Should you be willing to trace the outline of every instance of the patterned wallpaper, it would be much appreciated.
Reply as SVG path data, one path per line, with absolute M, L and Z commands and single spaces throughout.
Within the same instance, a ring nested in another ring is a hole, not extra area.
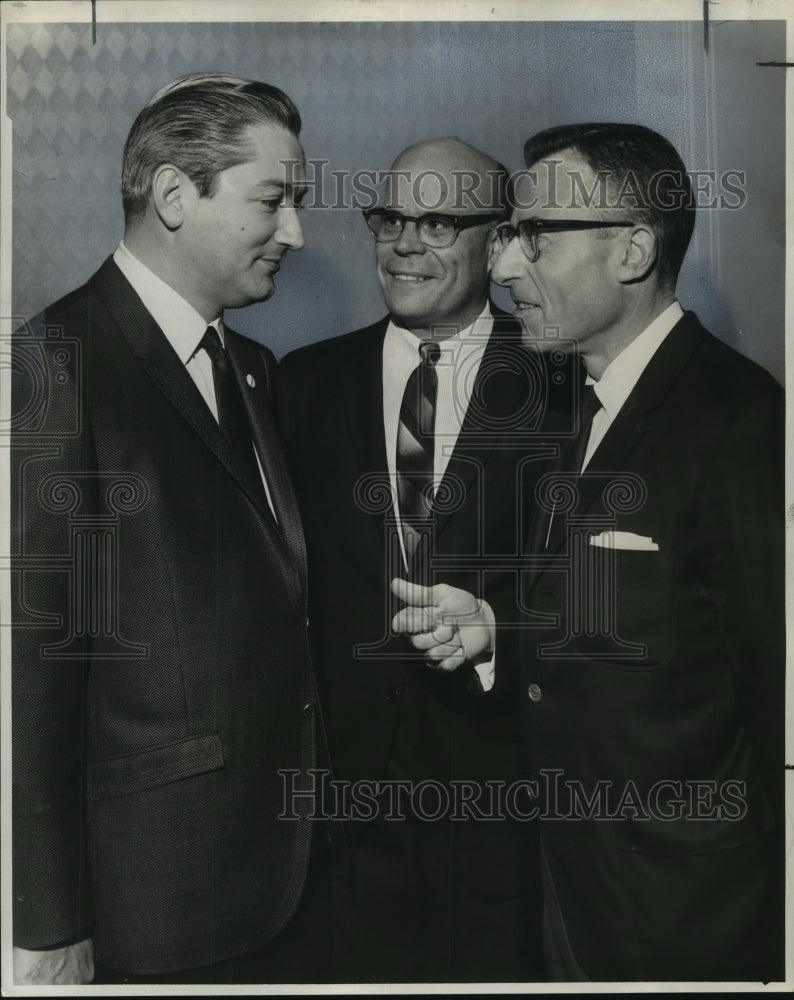
M 700 23 L 339 23 L 223 23 L 99 24 L 94 45 L 89 24 L 8 24 L 5 63 L 9 115 L 13 123 L 13 308 L 16 315 L 31 315 L 84 280 L 112 250 L 122 233 L 119 180 L 122 145 L 135 114 L 153 92 L 176 75 L 202 69 L 220 69 L 276 83 L 297 102 L 304 120 L 303 140 L 308 159 L 327 160 L 326 172 L 385 168 L 404 145 L 435 135 L 456 135 L 487 150 L 514 170 L 520 168 L 523 140 L 534 130 L 566 121 L 621 118 L 640 121 L 668 134 L 694 169 L 746 169 L 749 199 L 741 213 L 703 213 L 682 279 L 680 296 L 714 331 L 782 376 L 783 266 L 784 73 L 757 68 L 757 61 L 785 58 L 785 32 L 781 22 L 714 24 L 709 55 L 705 56 Z M 373 267 L 371 240 L 357 210 L 310 209 L 304 214 L 307 248 L 285 262 L 273 300 L 233 315 L 233 326 L 271 346 L 276 353 L 371 322 L 384 311 Z

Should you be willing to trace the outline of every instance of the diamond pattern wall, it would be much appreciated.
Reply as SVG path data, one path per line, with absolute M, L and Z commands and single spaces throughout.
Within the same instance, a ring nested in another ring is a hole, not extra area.
M 569 120 L 639 120 L 669 135 L 695 169 L 745 168 L 753 178 L 753 194 L 741 214 L 742 231 L 755 233 L 754 254 L 742 253 L 730 228 L 713 216 L 701 218 L 682 282 L 682 298 L 717 332 L 782 375 L 783 267 L 784 72 L 761 70 L 755 62 L 786 57 L 783 23 L 715 23 L 709 57 L 703 53 L 701 24 L 633 23 L 207 23 L 184 23 L 98 24 L 95 46 L 89 24 L 7 24 L 6 72 L 9 115 L 13 123 L 13 306 L 15 314 L 30 315 L 83 281 L 112 250 L 123 232 L 118 180 L 123 142 L 136 112 L 153 92 L 178 74 L 215 68 L 276 83 L 297 102 L 304 120 L 303 139 L 308 158 L 328 161 L 323 177 L 333 194 L 332 171 L 383 170 L 405 145 L 435 135 L 456 135 L 490 152 L 514 170 L 520 168 L 522 142 L 532 131 Z M 276 353 L 371 322 L 384 311 L 372 261 L 372 243 L 357 210 L 343 207 L 305 211 L 306 249 L 285 262 L 273 300 L 235 314 L 231 320 L 238 330 L 269 344 Z

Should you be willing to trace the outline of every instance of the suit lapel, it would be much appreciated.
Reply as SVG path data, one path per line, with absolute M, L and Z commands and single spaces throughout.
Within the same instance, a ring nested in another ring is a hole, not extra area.
M 277 547 L 284 547 L 262 489 L 253 484 L 235 453 L 221 447 L 217 424 L 198 389 L 165 336 L 111 258 L 105 262 L 92 280 L 93 287 L 117 324 L 135 356 L 141 360 L 152 380 L 187 421 L 232 477 L 236 480 L 251 502 L 260 512 L 262 521 Z
M 376 473 L 388 474 L 383 413 L 383 345 L 388 321 L 388 317 L 369 328 L 352 343 L 346 345 L 345 370 L 350 383 L 345 387 L 344 400 L 345 417 L 351 443 L 361 474 Z
M 532 544 L 540 547 L 528 550 L 551 558 L 562 548 L 567 536 L 569 515 L 583 516 L 602 496 L 605 487 L 611 476 L 618 474 L 643 436 L 645 426 L 640 417 L 637 400 L 630 397 L 613 422 L 582 475 L 577 477 L 572 471 L 559 472 L 560 477 L 574 489 L 576 498 L 575 505 L 569 512 L 563 507 L 552 516 L 538 517 L 539 527 L 545 532 L 544 537 L 534 536 Z M 565 497 L 566 491 L 562 483 L 559 497 Z
M 533 556 L 550 555 L 553 551 L 552 533 L 559 518 L 554 518 L 546 511 L 536 505 L 530 508 L 532 512 L 528 533 L 526 552 Z M 564 434 L 570 434 L 571 424 L 570 409 L 563 410 L 555 409 L 547 413 L 544 425 L 544 431 L 549 449 L 555 448 L 558 452 L 550 456 L 540 477 L 552 473 L 559 458 L 559 451 Z
M 498 411 L 515 412 L 526 382 L 517 371 L 502 362 L 505 351 L 517 348 L 521 328 L 507 314 L 492 305 L 494 324 L 475 382 L 472 399 L 479 402 L 469 405 L 442 482 L 457 478 L 467 489 L 477 471 L 477 463 L 466 459 L 467 454 L 482 464 L 504 434 L 513 428 L 501 427 L 491 432 L 483 418 Z M 345 417 L 352 449 L 356 457 L 360 474 L 381 474 L 388 484 L 388 469 L 383 412 L 383 349 L 389 316 L 365 330 L 354 342 L 346 345 L 346 370 Z M 436 535 L 449 522 L 449 515 L 441 512 L 436 519 Z M 383 529 L 384 519 L 380 516 L 377 520 Z
M 514 432 L 519 428 L 497 420 L 498 414 L 514 414 L 519 412 L 523 396 L 527 390 L 526 380 L 515 364 L 515 353 L 520 350 L 520 327 L 509 316 L 491 304 L 494 319 L 493 328 L 485 348 L 459 434 L 437 492 L 442 496 L 449 493 L 454 496 L 459 485 L 465 492 L 470 489 L 479 469 L 484 467 L 490 455 L 506 434 Z M 435 516 L 435 537 L 439 537 L 451 521 L 455 511 L 439 510 Z
M 115 321 L 135 356 L 144 363 L 148 372 L 158 386 L 220 460 L 216 423 L 201 395 L 165 336 L 114 262 L 110 258 L 100 269 L 92 280 L 95 290 Z
M 603 492 L 611 477 L 630 470 L 631 456 L 642 440 L 653 412 L 662 402 L 694 349 L 694 340 L 700 327 L 693 313 L 686 313 L 664 340 L 651 359 L 597 448 L 582 476 L 576 480 L 579 498 L 574 512 L 581 516 L 602 500 Z M 548 520 L 538 517 L 531 533 L 529 553 L 552 556 L 562 547 L 567 535 L 566 515 L 553 517 L 547 546 L 542 535 Z
M 650 360 L 592 457 L 585 472 L 593 475 L 582 477 L 579 510 L 584 513 L 601 497 L 607 476 L 629 469 L 631 455 L 643 439 L 649 420 L 654 419 L 653 412 L 661 405 L 694 350 L 699 324 L 692 313 L 686 313 L 668 334 Z
M 306 576 L 306 554 L 304 538 L 299 516 L 297 502 L 280 445 L 276 427 L 272 414 L 272 398 L 268 371 L 258 345 L 226 328 L 226 347 L 245 402 L 254 441 L 262 466 L 279 529 L 291 552 L 304 580 Z
M 340 382 L 340 392 L 349 444 L 358 472 L 358 478 L 374 476 L 381 480 L 387 495 L 391 495 L 386 451 L 383 407 L 383 344 L 388 321 L 386 317 L 346 343 Z M 382 544 L 385 538 L 386 513 L 379 509 L 370 519 L 375 525 Z

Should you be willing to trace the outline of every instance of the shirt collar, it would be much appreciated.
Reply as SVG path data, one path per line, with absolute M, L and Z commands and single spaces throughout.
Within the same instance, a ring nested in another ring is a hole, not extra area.
M 454 364 L 461 349 L 465 346 L 484 349 L 491 332 L 493 324 L 493 317 L 490 307 L 490 303 L 486 300 L 484 308 L 471 324 L 439 343 L 443 353 Z M 416 360 L 422 339 L 403 327 L 398 325 L 390 318 L 386 333 L 386 342 L 402 355 L 410 355 L 412 362 Z
M 596 396 L 610 419 L 614 419 L 628 398 L 645 368 L 663 341 L 684 314 L 680 303 L 676 300 L 652 321 L 606 368 L 600 379 L 596 382 L 588 375 L 584 383 L 594 385 Z
M 218 317 L 208 324 L 198 312 L 175 290 L 136 257 L 132 253 L 122 239 L 113 255 L 113 259 L 184 364 L 188 363 L 196 352 L 208 325 L 214 326 L 218 332 L 222 343 L 225 343 L 222 319 Z

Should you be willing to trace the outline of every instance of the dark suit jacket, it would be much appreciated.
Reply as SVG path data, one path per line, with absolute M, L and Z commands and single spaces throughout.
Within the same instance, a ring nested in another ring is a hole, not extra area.
M 383 426 L 382 352 L 388 317 L 370 327 L 296 351 L 281 362 L 285 397 L 283 430 L 306 530 L 309 554 L 312 627 L 336 778 L 353 781 L 394 775 L 394 746 L 399 741 L 401 766 L 413 780 L 513 781 L 519 774 L 517 686 L 517 632 L 506 628 L 498 639 L 496 689 L 486 696 L 471 693 L 471 676 L 462 669 L 450 674 L 429 669 L 404 638 L 390 634 L 390 619 L 398 607 L 387 590 L 392 576 L 404 576 L 394 529 Z M 432 582 L 455 585 L 489 598 L 501 622 L 516 622 L 523 515 L 518 500 L 523 479 L 533 480 L 541 458 L 533 448 L 552 384 L 546 358 L 522 348 L 517 324 L 494 308 L 497 319 L 486 349 L 461 431 L 436 498 L 434 541 L 427 563 Z M 515 893 L 517 872 L 509 857 L 511 840 L 502 840 L 503 852 L 482 849 L 486 839 L 502 835 L 506 824 L 462 823 L 456 831 L 458 851 L 472 860 L 461 869 L 487 893 Z M 365 833 L 366 822 L 350 830 L 353 848 Z M 555 366 L 567 374 L 564 356 L 557 356 Z
M 249 482 L 235 455 L 224 453 L 213 418 L 181 362 L 111 259 L 84 286 L 55 304 L 15 340 L 13 523 L 14 569 L 13 714 L 15 943 L 41 949 L 92 932 L 98 960 L 114 969 L 142 975 L 193 967 L 260 948 L 283 928 L 297 904 L 304 880 L 311 833 L 306 819 L 283 821 L 280 768 L 304 770 L 313 764 L 314 693 L 306 630 L 305 555 L 298 513 L 271 419 L 274 360 L 267 350 L 227 330 L 228 351 L 243 385 L 255 440 L 266 473 L 279 523 L 277 528 L 258 484 Z
M 782 435 L 782 390 L 766 372 L 707 333 L 689 312 L 662 343 L 578 482 L 578 503 L 554 521 L 547 550 L 543 548 L 549 518 L 537 517 L 530 546 L 538 561 L 526 586 L 527 627 L 522 637 L 527 761 L 550 817 L 541 823 L 550 929 L 559 953 L 573 957 L 586 977 L 603 980 L 781 978 L 782 916 L 770 887 L 781 879 L 784 673 Z M 652 539 L 658 551 L 609 550 L 588 544 L 588 537 L 611 528 Z

